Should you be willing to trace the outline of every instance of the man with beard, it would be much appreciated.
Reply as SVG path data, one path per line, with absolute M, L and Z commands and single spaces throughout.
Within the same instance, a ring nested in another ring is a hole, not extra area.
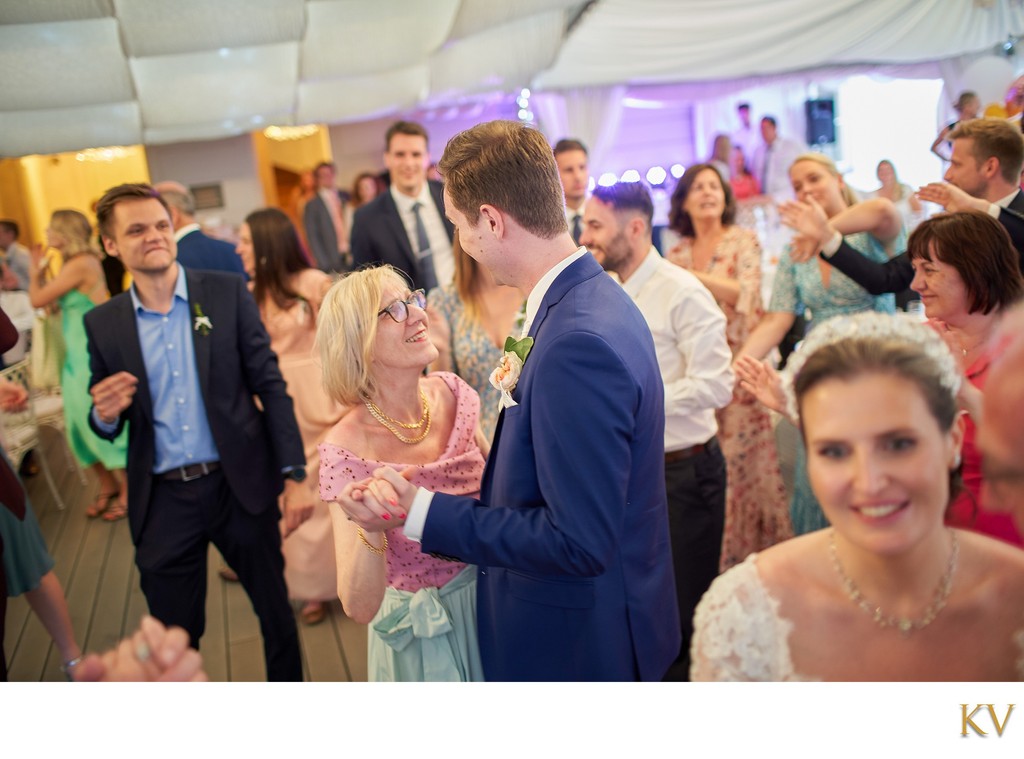
M 724 523 L 726 476 L 724 457 L 715 436 L 718 429 L 715 411 L 731 402 L 734 381 L 730 351 L 725 336 L 726 319 L 709 291 L 689 272 L 663 259 L 652 244 L 653 203 L 648 189 L 638 182 L 596 188 L 586 205 L 581 243 L 593 253 L 606 271 L 615 274 L 646 320 L 654 339 L 657 358 L 665 389 L 665 474 L 671 542 L 683 637 L 680 653 L 665 679 L 688 680 L 690 640 L 694 608 L 718 572 Z

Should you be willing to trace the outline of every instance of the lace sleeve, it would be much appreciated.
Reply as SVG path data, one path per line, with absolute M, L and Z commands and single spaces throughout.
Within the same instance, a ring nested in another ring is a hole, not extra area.
M 691 650 L 691 681 L 778 681 L 794 679 L 788 645 L 791 623 L 778 616 L 778 602 L 768 594 L 758 575 L 755 562 L 756 553 L 741 564 L 729 570 L 714 581 L 696 609 Z

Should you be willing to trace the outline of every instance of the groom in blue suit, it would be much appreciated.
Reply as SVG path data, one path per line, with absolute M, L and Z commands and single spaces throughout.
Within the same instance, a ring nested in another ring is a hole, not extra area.
M 529 291 L 524 332 L 531 339 L 519 345 L 526 362 L 511 369 L 479 500 L 415 489 L 391 469 L 378 470 L 377 476 L 391 485 L 350 484 L 340 502 L 350 518 L 368 530 L 400 527 L 427 552 L 478 565 L 478 639 L 487 680 L 660 680 L 679 651 L 681 637 L 673 577 L 664 482 L 664 392 L 650 330 L 632 301 L 585 249 L 575 247 L 564 219 L 562 190 L 551 150 L 539 132 L 512 121 L 481 124 L 452 138 L 438 167 L 445 177 L 445 207 L 467 253 L 489 268 L 499 283 Z

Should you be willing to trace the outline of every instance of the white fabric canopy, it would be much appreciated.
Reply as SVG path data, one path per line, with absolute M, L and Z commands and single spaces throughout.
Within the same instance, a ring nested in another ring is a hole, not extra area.
M 186 0 L 62 0 L 58 2 L 2 1 L 0 14 L 0 155 L 12 156 L 133 143 L 156 144 L 232 136 L 271 124 L 343 123 L 468 102 L 496 91 L 513 94 L 526 85 L 543 92 L 535 102 L 547 121 L 588 137 L 596 150 L 613 137 L 622 85 L 689 82 L 697 86 L 729 88 L 723 82 L 850 64 L 861 66 L 944 61 L 964 54 L 990 51 L 1010 34 L 1024 33 L 1022 0 L 593 0 Z M 956 63 L 943 69 L 954 79 L 964 68 Z

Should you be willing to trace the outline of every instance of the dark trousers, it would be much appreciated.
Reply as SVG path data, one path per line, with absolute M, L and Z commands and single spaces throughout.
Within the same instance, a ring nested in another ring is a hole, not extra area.
M 255 516 L 244 509 L 231 490 L 221 470 L 205 476 L 188 482 L 155 479 L 145 524 L 136 546 L 136 563 L 140 572 L 141 586 L 152 614 L 164 624 L 181 626 L 189 633 L 193 647 L 197 647 L 205 628 L 208 546 L 212 542 L 236 572 L 253 605 L 263 635 L 268 681 L 302 681 L 302 669 L 297 630 L 283 575 L 284 566 L 276 505 Z
M 685 460 L 665 463 L 665 473 L 670 535 L 683 642 L 679 655 L 664 677 L 665 681 L 685 681 L 689 679 L 690 645 L 693 629 L 693 615 L 698 602 L 718 574 L 725 518 L 726 471 L 724 457 L 716 439 L 705 451 Z

